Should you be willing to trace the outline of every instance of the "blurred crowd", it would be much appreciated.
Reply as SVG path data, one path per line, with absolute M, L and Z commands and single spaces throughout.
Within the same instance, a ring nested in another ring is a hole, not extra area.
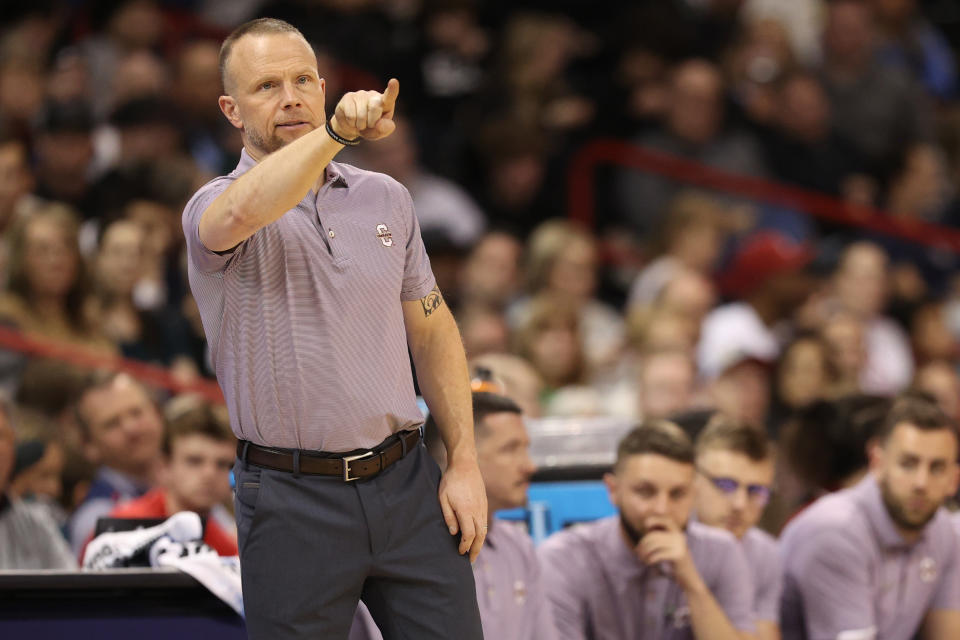
M 315 46 L 330 109 L 346 90 L 382 89 L 389 77 L 400 79 L 399 129 L 386 140 L 344 151 L 337 160 L 389 174 L 410 190 L 440 288 L 455 312 L 473 370 L 493 374 L 529 417 L 615 416 L 634 421 L 716 410 L 766 431 L 775 442 L 791 436 L 792 418 L 839 397 L 888 397 L 912 388 L 930 393 L 950 417 L 960 417 L 960 262 L 951 250 L 917 243 L 622 167 L 596 171 L 595 226 L 575 224 L 567 196 L 568 166 L 579 148 L 595 138 L 615 138 L 736 174 L 769 179 L 832 197 L 840 210 L 868 217 L 875 208 L 905 224 L 960 225 L 960 110 L 956 61 L 960 21 L 938 0 L 657 0 L 603 3 L 479 0 L 124 0 L 100 1 L 4 1 L 0 12 L 0 320 L 36 338 L 164 366 L 183 384 L 212 375 L 202 327 L 186 281 L 180 214 L 187 200 L 205 181 L 234 169 L 241 137 L 220 113 L 219 41 L 244 19 L 267 15 L 292 21 Z M 100 379 L 58 363 L 0 351 L 0 383 L 12 400 L 3 412 L 16 438 L 8 494 L 35 498 L 69 534 L 75 559 L 99 515 L 155 486 L 210 506 L 229 497 L 226 485 L 176 488 L 174 420 L 194 415 L 203 452 L 180 462 L 214 470 L 226 418 L 192 397 L 154 398 L 131 378 Z M 840 487 L 835 467 L 809 482 Z M 90 392 L 119 397 L 85 407 Z M 829 439 L 828 420 L 807 419 Z M 153 500 L 174 509 L 176 497 Z

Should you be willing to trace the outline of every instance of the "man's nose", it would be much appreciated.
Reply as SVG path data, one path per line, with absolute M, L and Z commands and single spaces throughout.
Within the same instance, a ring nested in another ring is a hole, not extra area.
M 731 495 L 731 502 L 733 507 L 738 510 L 742 510 L 746 508 L 748 500 L 747 488 L 745 486 L 741 486 Z
M 292 85 L 288 83 L 284 83 L 283 88 L 283 108 L 297 107 L 301 106 L 300 97 Z

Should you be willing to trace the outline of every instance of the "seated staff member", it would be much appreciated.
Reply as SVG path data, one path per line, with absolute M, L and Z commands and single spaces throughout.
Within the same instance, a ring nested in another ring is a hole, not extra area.
M 605 476 L 610 496 L 620 515 L 566 529 L 553 535 L 538 547 L 547 595 L 553 606 L 559 635 L 564 640 L 620 640 L 626 638 L 652 638 L 670 640 L 739 640 L 753 637 L 752 584 L 744 553 L 734 537 L 727 532 L 689 520 L 694 500 L 694 454 L 691 442 L 676 424 L 654 419 L 634 429 L 619 443 L 614 471 Z
M 514 401 L 500 394 L 488 391 L 472 391 L 472 400 L 478 461 L 485 486 L 489 510 L 489 529 L 485 543 L 473 565 L 477 596 L 484 638 L 500 640 L 555 640 L 557 636 L 552 610 L 545 595 L 540 566 L 530 536 L 516 524 L 492 517 L 497 510 L 525 507 L 530 479 L 536 468 L 529 455 L 530 440 L 523 422 L 521 409 Z M 355 619 L 349 640 L 379 639 L 380 635 L 372 626 L 370 616 L 361 610 Z M 433 417 L 427 419 L 425 442 L 433 455 L 443 461 L 443 449 Z M 495 384 L 488 382 L 482 385 L 474 384 L 473 388 L 498 389 Z
M 913 395 L 900 398 L 892 407 L 870 451 L 870 473 L 854 487 L 823 497 L 797 516 L 786 528 L 781 538 L 781 556 L 786 574 L 781 614 L 784 640 L 909 640 L 917 635 L 926 640 L 952 640 L 960 637 L 960 546 L 942 502 L 956 491 L 958 479 L 958 438 L 955 424 L 931 400 Z
M 756 527 L 769 499 L 775 471 L 773 453 L 765 433 L 745 423 L 716 413 L 698 437 L 695 444 L 697 476 L 694 508 L 697 520 L 704 524 L 725 529 L 739 539 L 749 566 L 755 591 L 753 599 L 757 636 L 760 640 L 776 640 L 780 637 L 779 624 L 779 611 L 783 577 L 776 539 Z

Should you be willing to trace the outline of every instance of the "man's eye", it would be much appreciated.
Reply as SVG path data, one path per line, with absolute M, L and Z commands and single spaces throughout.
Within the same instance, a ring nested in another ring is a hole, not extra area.
M 309 77 L 307 76 L 302 76 L 298 78 L 298 82 L 301 84 L 305 84 L 309 81 Z
M 263 90 L 269 90 L 273 86 L 271 82 L 265 82 L 260 85 L 260 89 Z

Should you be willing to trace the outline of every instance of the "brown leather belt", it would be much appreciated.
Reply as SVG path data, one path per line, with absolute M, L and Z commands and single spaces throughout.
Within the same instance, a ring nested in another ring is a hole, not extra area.
M 242 440 L 238 442 L 237 453 L 239 458 L 251 464 L 269 469 L 301 474 L 338 476 L 345 482 L 371 478 L 401 459 L 418 445 L 421 437 L 420 429 L 400 433 L 388 439 L 388 444 L 380 445 L 374 449 L 353 454 L 334 457 L 328 454 L 318 455 L 312 452 L 292 451 L 265 447 Z

